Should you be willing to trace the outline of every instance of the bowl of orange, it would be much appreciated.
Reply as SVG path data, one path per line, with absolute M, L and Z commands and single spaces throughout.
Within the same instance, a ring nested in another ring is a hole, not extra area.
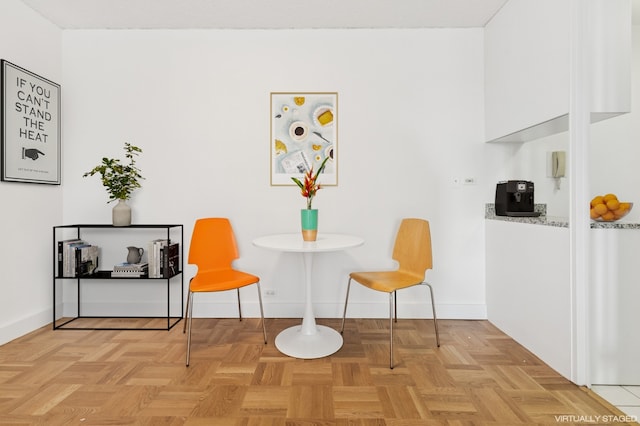
M 590 218 L 596 221 L 609 222 L 616 221 L 626 216 L 631 210 L 634 204 L 630 202 L 620 202 L 615 194 L 610 193 L 602 196 L 598 195 L 591 200 L 590 207 Z

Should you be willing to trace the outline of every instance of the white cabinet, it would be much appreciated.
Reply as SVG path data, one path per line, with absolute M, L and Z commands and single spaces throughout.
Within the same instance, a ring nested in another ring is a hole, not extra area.
M 590 321 L 591 337 L 591 361 L 592 369 L 591 380 L 592 384 L 640 385 L 640 369 L 638 365 L 640 358 L 640 335 L 638 331 L 640 324 L 640 310 L 638 306 L 640 302 L 640 265 L 638 261 L 638 253 L 640 249 L 640 229 L 595 229 L 591 231 L 592 247 L 591 278 L 591 317 Z
M 572 305 L 570 269 L 569 228 L 491 220 L 486 220 L 486 295 L 488 320 L 540 358 L 566 378 L 571 378 Z M 640 385 L 640 370 L 637 365 L 640 358 L 640 337 L 637 330 L 640 325 L 640 284 L 640 264 L 637 259 L 640 248 L 640 228 L 630 224 L 631 229 L 591 229 L 590 293 L 589 297 L 590 383 L 605 385 Z
M 485 140 L 490 142 L 497 141 L 511 141 L 522 142 L 568 130 L 569 92 L 572 71 L 570 67 L 571 43 L 570 33 L 571 15 L 575 10 L 570 0 L 509 0 L 485 27 Z M 631 57 L 631 0 L 585 0 L 580 5 L 585 8 L 592 40 L 589 44 L 590 67 L 592 78 L 592 122 L 630 111 Z
M 565 377 L 571 378 L 571 296 L 570 285 L 569 228 L 493 220 L 486 220 L 486 296 L 488 320 Z

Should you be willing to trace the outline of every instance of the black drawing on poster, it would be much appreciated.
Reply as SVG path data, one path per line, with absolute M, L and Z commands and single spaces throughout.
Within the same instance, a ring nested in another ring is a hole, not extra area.
M 1 137 L 2 143 L 0 169 L 2 181 L 54 184 L 60 184 L 61 165 L 60 90 L 59 85 L 2 59 L 1 64 L 2 98 L 1 108 Z

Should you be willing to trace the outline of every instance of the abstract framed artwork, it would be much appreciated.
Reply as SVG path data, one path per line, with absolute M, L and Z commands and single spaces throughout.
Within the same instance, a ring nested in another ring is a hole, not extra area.
M 61 180 L 61 128 L 60 113 L 61 101 L 59 85 L 2 59 L 1 66 L 2 100 L 0 104 L 1 142 L 1 180 L 6 181 L 60 185 Z
M 303 178 L 304 173 L 311 168 L 317 170 L 325 158 L 329 158 L 323 172 L 319 178 L 319 183 L 326 185 L 337 185 L 337 156 L 338 96 L 337 92 L 314 92 L 308 93 L 286 92 L 271 92 L 271 119 L 271 185 L 295 185 L 291 177 Z

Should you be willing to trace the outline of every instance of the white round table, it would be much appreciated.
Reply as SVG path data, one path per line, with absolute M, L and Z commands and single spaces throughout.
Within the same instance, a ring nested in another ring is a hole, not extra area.
M 305 274 L 305 287 L 306 295 L 305 310 L 301 325 L 294 326 L 280 332 L 275 340 L 275 345 L 280 352 L 295 358 L 310 359 L 325 357 L 336 352 L 342 347 L 343 341 L 341 334 L 332 328 L 316 324 L 312 303 L 312 293 L 311 289 L 313 256 L 314 253 L 339 251 L 362 245 L 364 241 L 361 237 L 339 234 L 318 234 L 317 240 L 312 242 L 303 241 L 301 233 L 295 234 L 282 234 L 260 237 L 252 241 L 258 247 L 285 252 L 298 252 L 302 254 Z

